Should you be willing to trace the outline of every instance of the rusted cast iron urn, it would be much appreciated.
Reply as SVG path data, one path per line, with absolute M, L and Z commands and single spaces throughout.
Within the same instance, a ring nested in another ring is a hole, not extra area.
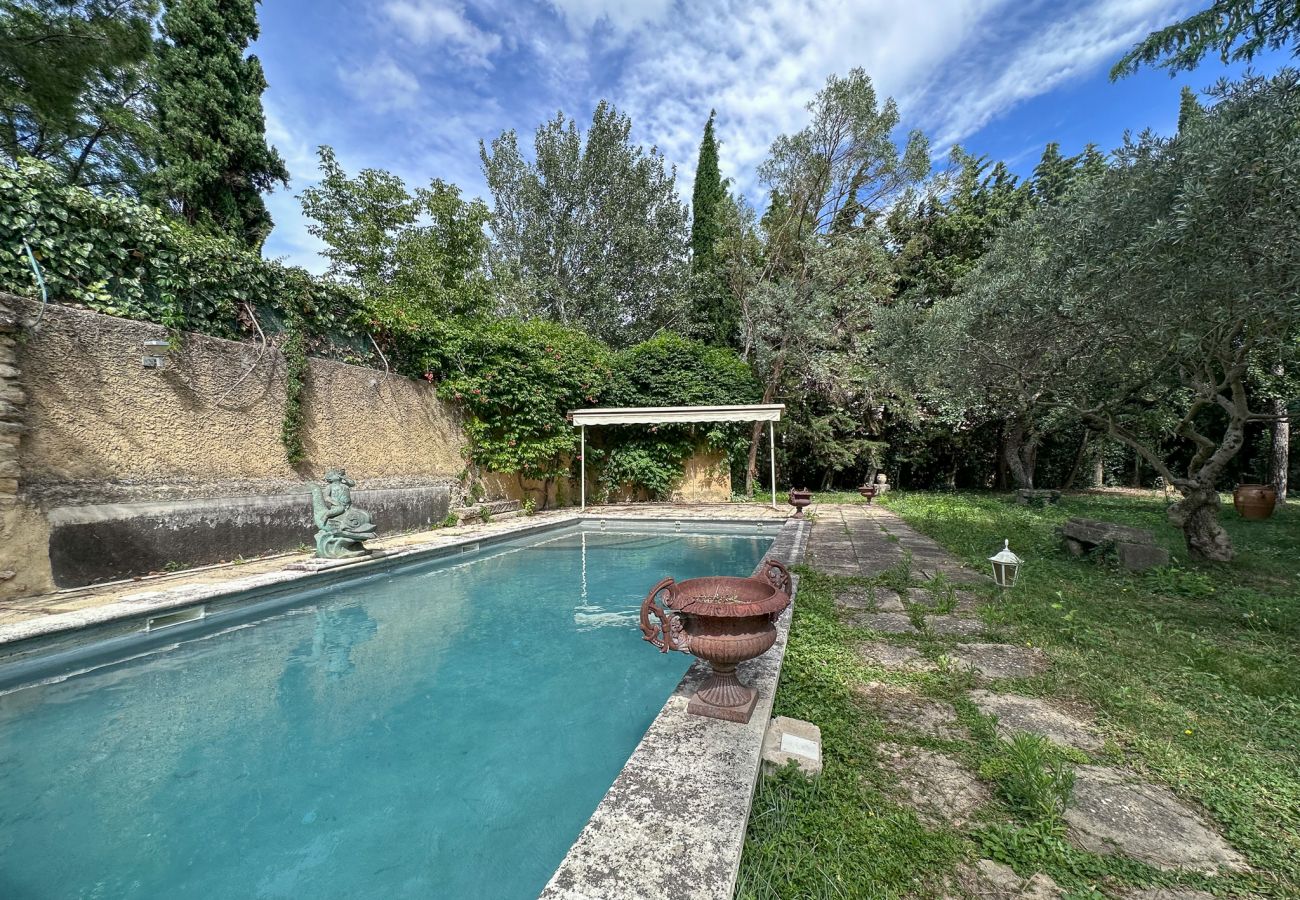
M 1274 512 L 1277 495 L 1275 488 L 1271 485 L 1259 484 L 1239 484 L 1234 491 L 1233 500 L 1234 507 L 1243 518 L 1253 520 L 1259 520 L 1268 519 Z
M 800 519 L 803 515 L 804 511 L 812 502 L 812 492 L 806 488 L 801 490 L 792 489 L 789 494 L 789 503 L 796 508 L 795 517 Z
M 866 499 L 868 505 L 870 505 L 873 499 L 877 494 L 877 489 L 875 485 L 867 484 L 857 488 L 860 495 Z
M 641 606 L 640 623 L 644 638 L 664 652 L 674 650 L 690 653 L 709 663 L 712 670 L 688 705 L 689 713 L 743 723 L 750 721 L 759 693 L 741 683 L 736 674 L 737 664 L 764 654 L 776 641 L 776 621 L 789 604 L 792 581 L 784 564 L 770 558 L 762 564 L 760 577 L 705 577 L 676 582 L 671 577 L 661 580 L 650 592 Z

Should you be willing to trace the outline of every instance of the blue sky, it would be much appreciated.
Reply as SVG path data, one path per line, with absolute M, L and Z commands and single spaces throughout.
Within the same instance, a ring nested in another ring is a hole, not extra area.
M 717 108 L 723 172 L 752 200 L 762 198 L 753 174 L 773 139 L 806 123 L 805 104 L 830 74 L 861 65 L 901 107 L 904 128 L 922 128 L 938 152 L 955 142 L 1028 173 L 1047 142 L 1056 139 L 1069 154 L 1091 141 L 1113 149 L 1127 129 L 1173 129 L 1181 84 L 1203 89 L 1227 71 L 1214 61 L 1176 78 L 1151 70 L 1113 84 L 1106 79 L 1109 66 L 1139 38 L 1205 4 L 1206 0 L 744 0 L 733 2 L 666 0 L 369 0 L 266 0 L 260 8 L 262 37 L 255 47 L 271 84 L 264 98 L 270 138 L 289 164 L 293 184 L 268 198 L 276 225 L 264 252 L 320 272 L 319 244 L 307 233 L 295 197 L 316 175 L 315 147 L 330 144 L 349 173 L 368 166 L 389 169 L 415 185 L 436 177 L 455 182 L 470 196 L 487 196 L 478 163 L 478 142 L 514 127 L 528 147 L 534 127 L 559 109 L 585 123 L 598 99 L 606 98 L 632 117 L 637 140 L 658 146 L 678 169 L 679 192 L 688 198 L 700 133 L 711 108 Z M 1281 61 L 1271 57 L 1255 64 L 1265 72 Z

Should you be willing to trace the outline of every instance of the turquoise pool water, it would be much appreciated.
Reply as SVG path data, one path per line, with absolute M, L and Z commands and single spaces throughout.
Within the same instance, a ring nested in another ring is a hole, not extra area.
M 662 655 L 641 641 L 635 613 L 647 589 L 663 575 L 749 574 L 770 544 L 770 537 L 566 531 L 461 559 L 423 564 L 318 591 L 295 606 L 258 620 L 0 697 L 0 898 L 532 898 L 540 891 L 691 661 L 683 654 Z

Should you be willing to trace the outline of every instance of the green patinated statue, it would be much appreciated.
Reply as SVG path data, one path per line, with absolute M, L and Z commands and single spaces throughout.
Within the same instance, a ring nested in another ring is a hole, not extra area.
M 361 542 L 375 537 L 375 526 L 366 512 L 352 507 L 350 489 L 356 484 L 348 479 L 343 469 L 331 469 L 324 474 L 325 488 L 315 484 L 311 486 L 314 522 L 318 530 L 315 537 L 318 558 L 343 559 L 367 555 L 370 551 Z

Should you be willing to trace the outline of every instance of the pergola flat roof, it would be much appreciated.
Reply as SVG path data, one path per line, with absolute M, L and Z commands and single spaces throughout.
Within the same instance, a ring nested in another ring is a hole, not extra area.
M 702 422 L 775 422 L 780 420 L 785 404 L 761 404 L 757 405 L 608 408 L 589 408 L 570 411 L 573 426 L 621 424 L 660 424 Z

